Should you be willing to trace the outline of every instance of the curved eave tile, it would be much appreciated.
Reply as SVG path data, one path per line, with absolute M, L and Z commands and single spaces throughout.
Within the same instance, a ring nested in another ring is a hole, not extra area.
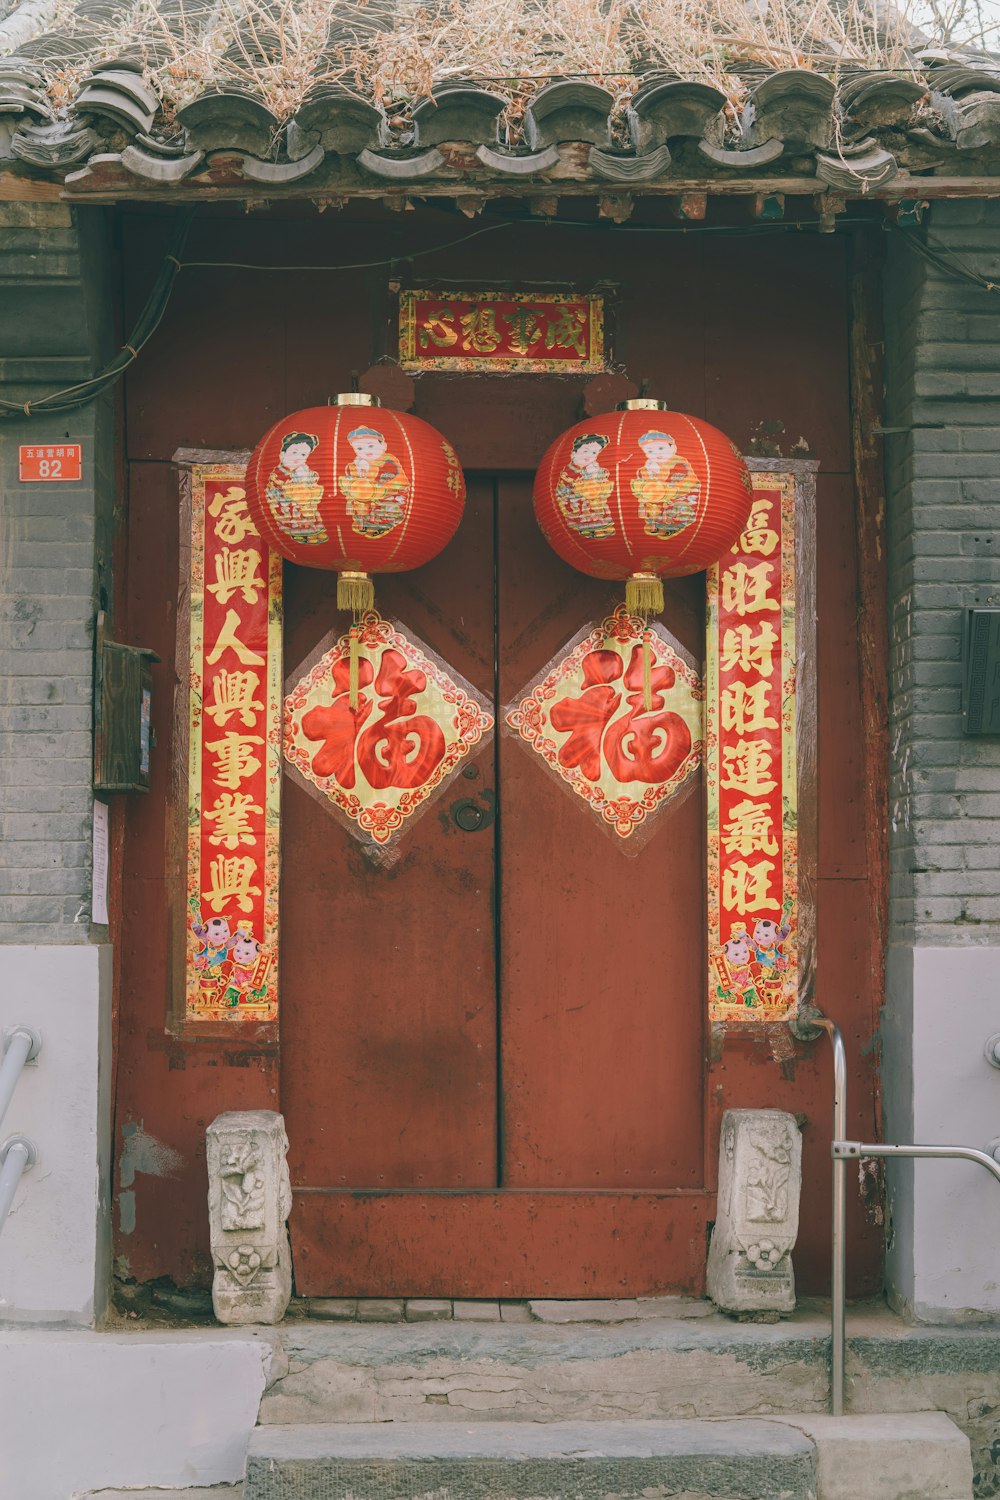
M 727 102 L 720 90 L 706 84 L 679 80 L 664 80 L 646 85 L 635 95 L 627 116 L 631 141 L 637 151 L 642 152 L 676 137 L 702 138 Z
M 841 111 L 853 128 L 867 129 L 906 125 L 913 117 L 914 106 L 928 96 L 928 85 L 910 77 L 903 77 L 889 73 L 866 74 L 842 84 L 838 91 L 837 100 Z
M 698 141 L 698 151 L 716 165 L 730 170 L 745 171 L 768 165 L 779 159 L 784 154 L 784 142 L 776 138 L 772 138 L 755 147 L 744 150 L 732 150 L 716 146 L 705 140 Z
M 414 109 L 415 144 L 426 147 L 454 141 L 461 141 L 476 144 L 486 141 L 493 142 L 497 137 L 497 121 L 505 106 L 503 99 L 487 91 L 468 86 L 437 90 Z
M 94 84 L 84 88 L 76 100 L 76 112 L 78 116 L 96 116 L 108 119 L 119 125 L 123 125 L 133 133 L 148 132 L 156 115 L 145 109 L 129 96 L 102 84 Z
M 847 158 L 820 153 L 816 157 L 816 177 L 830 187 L 840 192 L 847 192 L 855 195 L 886 184 L 897 175 L 899 168 L 895 157 L 880 147 L 866 155 Z
M 524 116 L 524 135 L 530 148 L 537 150 L 563 142 L 578 141 L 604 147 L 610 144 L 610 115 L 614 100 L 608 91 L 584 80 L 566 80 L 545 85 L 533 99 Z
M 165 157 L 153 154 L 132 143 L 120 153 L 121 164 L 133 175 L 147 181 L 159 183 L 173 183 L 181 181 L 197 168 L 204 159 L 204 152 L 198 151 L 181 156 Z
M 11 156 L 37 168 L 59 168 L 73 166 L 88 159 L 101 145 L 100 137 L 89 127 L 70 129 L 60 125 L 27 127 L 16 131 L 11 142 Z
M 421 179 L 442 170 L 446 166 L 445 158 L 439 150 L 433 148 L 415 157 L 389 156 L 366 149 L 359 153 L 357 159 L 359 165 L 370 174 L 390 180 L 402 182 Z
M 558 148 L 553 145 L 542 151 L 519 155 L 501 152 L 482 143 L 477 149 L 475 154 L 479 162 L 490 170 L 495 172 L 513 176 L 530 176 L 552 169 L 560 162 L 560 154 Z
M 832 137 L 835 88 L 829 80 L 807 69 L 793 69 L 772 74 L 761 82 L 753 93 L 744 113 L 750 145 L 754 146 L 774 137 L 826 149 Z
M 367 149 L 376 149 L 386 141 L 387 126 L 384 111 L 373 105 L 337 90 L 321 89 L 310 94 L 289 124 L 286 133 L 289 156 L 295 159 L 307 155 L 316 144 L 340 155 L 353 155 Z
M 230 91 L 203 95 L 178 109 L 175 116 L 185 130 L 190 147 L 204 151 L 241 151 L 260 158 L 268 157 L 278 129 L 278 120 L 269 109 L 251 96 Z
M 276 163 L 264 161 L 251 157 L 243 157 L 243 176 L 249 180 L 272 185 L 286 185 L 300 180 L 318 168 L 325 158 L 326 153 L 322 145 L 317 145 L 309 154 L 296 160 Z
M 604 180 L 625 183 L 643 182 L 653 180 L 666 174 L 671 164 L 671 154 L 668 146 L 664 144 L 643 154 L 634 156 L 618 156 L 592 147 L 590 155 L 590 166 L 593 173 Z

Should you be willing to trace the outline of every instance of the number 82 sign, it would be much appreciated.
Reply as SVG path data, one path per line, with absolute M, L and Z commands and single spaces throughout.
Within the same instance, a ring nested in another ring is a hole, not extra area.
M 26 482 L 80 481 L 82 475 L 82 444 L 63 443 L 54 445 L 19 445 L 19 481 Z

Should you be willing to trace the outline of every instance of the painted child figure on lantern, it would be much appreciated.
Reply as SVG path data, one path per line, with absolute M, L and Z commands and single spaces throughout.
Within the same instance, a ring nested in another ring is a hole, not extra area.
M 561 471 L 555 488 L 555 497 L 567 525 L 580 536 L 593 539 L 614 535 L 614 523 L 608 502 L 614 487 L 610 473 L 598 463 L 598 459 L 610 440 L 607 436 L 585 432 L 574 440 L 569 463 Z
M 385 436 L 372 427 L 357 427 L 348 434 L 348 440 L 355 452 L 355 458 L 348 465 L 340 481 L 340 488 L 347 501 L 347 512 L 352 518 L 352 530 L 365 537 L 377 538 L 386 534 L 403 521 L 411 487 L 399 461 L 388 452 Z
M 317 545 L 327 541 L 327 534 L 319 515 L 319 503 L 324 492 L 318 475 L 309 465 L 309 460 L 319 441 L 317 436 L 302 432 L 289 432 L 282 437 L 279 465 L 272 471 L 266 486 L 266 499 L 275 525 L 293 541 L 303 545 Z
M 646 533 L 653 536 L 668 538 L 694 523 L 701 491 L 700 483 L 687 461 L 679 457 L 674 437 L 662 430 L 649 430 L 637 440 L 646 460 L 630 483 Z

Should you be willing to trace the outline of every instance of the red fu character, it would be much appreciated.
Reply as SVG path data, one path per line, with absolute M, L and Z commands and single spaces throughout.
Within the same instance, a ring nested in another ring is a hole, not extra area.
M 583 658 L 584 691 L 577 697 L 554 704 L 549 715 L 554 728 L 570 735 L 557 754 L 561 765 L 579 768 L 586 779 L 596 784 L 602 776 L 602 757 L 618 783 L 641 782 L 654 785 L 669 781 L 691 750 L 691 733 L 681 716 L 665 708 L 665 693 L 674 686 L 675 672 L 669 665 L 654 663 L 651 676 L 652 710 L 646 711 L 643 706 L 642 647 L 635 645 L 623 677 L 629 710 L 612 723 L 624 697 L 619 687 L 610 685 L 622 677 L 622 660 L 615 651 L 593 650 Z
M 312 757 L 311 766 L 316 777 L 333 776 L 342 787 L 349 790 L 354 788 L 356 780 L 356 744 L 359 732 L 373 710 L 373 702 L 360 692 L 357 709 L 351 708 L 349 688 L 350 666 L 347 659 L 334 662 L 333 675 L 335 694 L 330 704 L 311 708 L 302 717 L 302 729 L 307 739 L 324 741 Z M 361 656 L 358 665 L 359 691 L 373 682 L 374 672 L 371 662 Z
M 376 679 L 372 663 L 363 656 L 359 662 L 359 690 L 371 686 L 373 679 L 381 716 L 365 727 L 375 707 L 372 699 L 361 692 L 357 709 L 349 707 L 349 664 L 344 659 L 333 664 L 335 695 L 330 704 L 314 708 L 303 715 L 302 729 L 307 738 L 324 742 L 312 759 L 312 768 L 317 777 L 333 776 L 344 789 L 354 789 L 358 767 L 373 789 L 420 787 L 434 772 L 446 753 L 445 735 L 433 718 L 417 714 L 415 698 L 427 688 L 426 674 L 418 669 L 407 670 L 405 658 L 396 649 L 384 649 Z
M 434 773 L 446 753 L 445 737 L 439 725 L 430 716 L 417 714 L 415 700 L 427 687 L 426 673 L 418 669 L 406 669 L 405 657 L 395 649 L 387 648 L 383 652 L 375 685 L 381 717 L 365 729 L 358 739 L 357 750 L 358 763 L 372 788 L 379 790 L 391 787 L 413 789 L 423 785 Z

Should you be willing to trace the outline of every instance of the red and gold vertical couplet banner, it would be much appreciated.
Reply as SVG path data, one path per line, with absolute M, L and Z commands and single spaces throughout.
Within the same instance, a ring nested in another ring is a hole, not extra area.
M 263 544 L 247 509 L 242 468 L 203 464 L 192 470 L 187 835 L 187 956 L 185 970 L 185 1021 L 276 1021 L 277 979 L 282 682 L 281 673 L 281 558 Z
M 794 1012 L 798 999 L 798 848 L 796 714 L 795 482 L 792 475 L 756 472 L 751 516 L 741 538 L 708 575 L 707 707 L 708 901 L 709 1012 L 711 1020 L 750 1023 L 783 1019 Z

